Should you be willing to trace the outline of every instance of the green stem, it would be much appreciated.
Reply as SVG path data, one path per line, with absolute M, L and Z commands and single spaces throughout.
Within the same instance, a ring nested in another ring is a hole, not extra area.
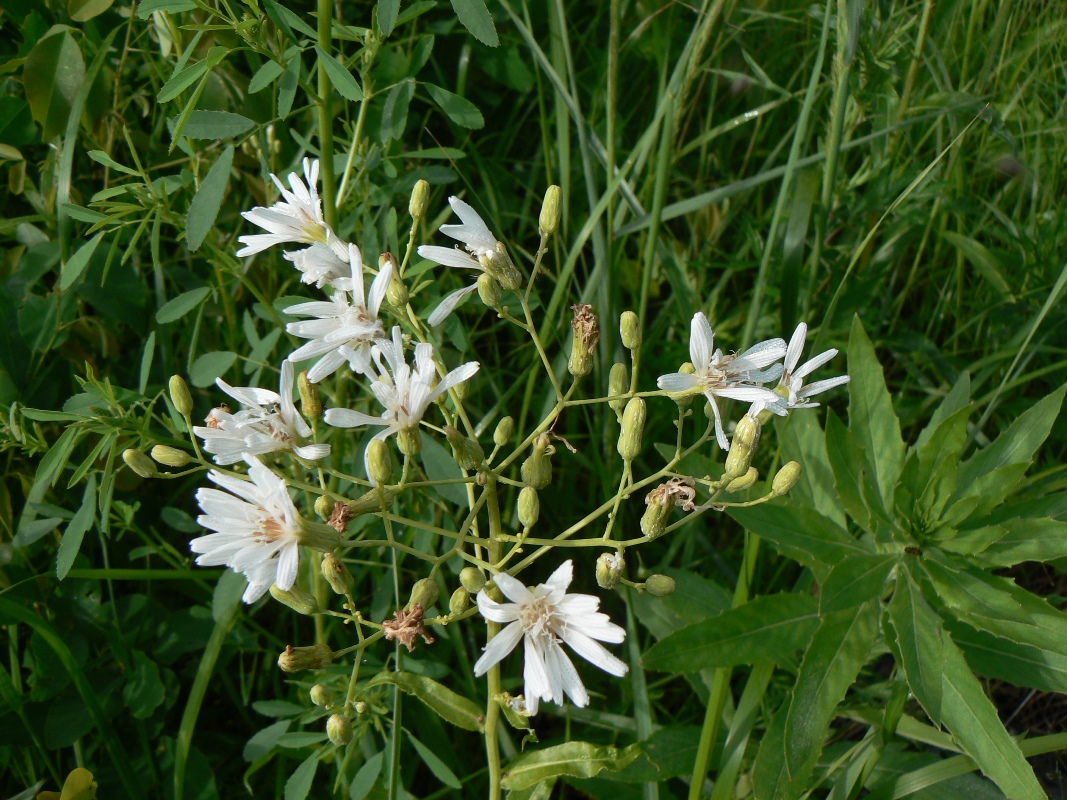
M 499 663 L 488 669 L 488 698 L 485 719 L 485 735 L 487 759 L 489 772 L 489 800 L 499 800 L 501 796 L 501 768 L 497 728 L 500 714 L 500 709 L 496 699 L 501 692 Z M 495 565 L 501 557 L 500 548 L 501 521 L 495 481 L 491 477 L 485 488 L 487 499 L 486 505 L 489 517 L 489 561 Z M 500 631 L 500 624 L 488 622 L 488 642 Z
M 336 184 L 333 161 L 333 119 L 331 107 L 332 86 L 323 63 L 320 59 L 318 66 L 320 163 L 320 173 L 323 185 L 322 200 L 325 221 L 332 228 L 336 228 Z M 332 49 L 331 25 L 332 21 L 332 3 L 328 0 L 318 0 L 317 5 L 318 27 L 317 25 L 318 43 L 323 50 L 329 53 Z

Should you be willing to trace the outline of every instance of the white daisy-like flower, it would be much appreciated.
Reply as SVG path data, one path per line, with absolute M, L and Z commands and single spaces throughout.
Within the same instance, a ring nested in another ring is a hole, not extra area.
M 221 379 L 216 380 L 217 387 L 245 407 L 236 413 L 232 413 L 225 407 L 215 408 L 209 413 L 206 426 L 194 426 L 193 432 L 204 441 L 204 449 L 213 455 L 217 465 L 229 465 L 242 460 L 245 455 L 256 456 L 279 450 L 290 450 L 300 458 L 311 461 L 322 459 L 330 454 L 330 446 L 325 444 L 300 445 L 300 441 L 312 436 L 312 429 L 297 411 L 293 399 L 294 365 L 286 360 L 282 365 L 279 393 L 254 387 L 233 387 Z
M 334 408 L 326 411 L 324 417 L 327 424 L 337 427 L 350 428 L 368 426 L 383 426 L 382 430 L 374 438 L 383 439 L 402 430 L 409 430 L 417 427 L 430 404 L 451 388 L 472 377 L 479 369 L 479 362 L 468 362 L 447 373 L 436 385 L 437 373 L 433 358 L 433 345 L 419 342 L 415 348 L 414 369 L 407 363 L 403 350 L 403 341 L 400 326 L 392 328 L 392 340 L 378 340 L 372 351 L 372 358 L 379 377 L 371 382 L 371 389 L 385 410 L 378 417 L 345 408 Z
M 267 231 L 267 233 L 241 236 L 237 239 L 246 246 L 235 254 L 239 257 L 249 256 L 262 251 L 276 244 L 288 243 L 321 244 L 332 249 L 339 258 L 346 258 L 345 245 L 337 237 L 325 221 L 317 188 L 319 161 L 306 158 L 303 161 L 304 181 L 295 173 L 290 173 L 288 177 L 291 190 L 286 189 L 277 176 L 272 174 L 272 179 L 282 195 L 283 200 L 270 207 L 256 207 L 247 212 L 241 212 L 244 218 Z
M 340 543 L 340 535 L 327 525 L 304 519 L 297 511 L 289 495 L 285 482 L 254 457 L 247 456 L 251 481 L 211 470 L 207 478 L 226 491 L 208 488 L 198 489 L 197 500 L 203 512 L 197 519 L 198 524 L 214 532 L 190 541 L 190 549 L 199 555 L 195 562 L 201 566 L 228 566 L 248 578 L 248 585 L 243 595 L 244 603 L 256 602 L 274 582 L 283 590 L 291 589 L 296 579 L 301 544 L 327 553 Z
M 806 340 L 807 324 L 802 322 L 798 325 L 789 343 L 784 362 L 784 370 L 779 382 L 779 393 L 787 396 L 788 409 L 795 409 L 817 407 L 820 403 L 808 402 L 809 398 L 850 381 L 850 376 L 845 375 L 804 384 L 804 380 L 809 374 L 835 357 L 838 353 L 838 349 L 832 348 L 812 358 L 799 367 L 797 366 Z
M 384 337 L 384 329 L 378 314 L 392 276 L 392 265 L 387 261 L 371 284 L 369 296 L 365 294 L 362 259 L 357 246 L 349 244 L 348 249 L 348 277 L 337 277 L 330 282 L 337 290 L 329 300 L 307 302 L 286 308 L 284 313 L 315 318 L 287 324 L 286 330 L 295 336 L 311 340 L 289 355 L 287 360 L 294 362 L 322 356 L 308 373 L 308 381 L 315 383 L 329 376 L 347 362 L 353 371 L 364 374 L 370 367 L 370 355 L 374 342 Z
M 619 677 L 627 675 L 628 666 L 598 642 L 621 643 L 625 638 L 625 630 L 611 621 L 607 615 L 598 611 L 600 601 L 596 596 L 566 593 L 574 575 L 572 561 L 566 560 L 544 583 L 529 589 L 518 580 L 502 572 L 494 576 L 494 583 L 512 603 L 496 603 L 483 589 L 477 596 L 478 610 L 487 620 L 506 625 L 487 645 L 474 667 L 475 675 L 479 677 L 509 654 L 524 639 L 524 697 L 527 714 L 536 715 L 540 700 L 562 704 L 565 693 L 578 708 L 588 706 L 589 696 L 570 659 L 561 646 L 561 641 L 589 662 L 612 675 Z
M 301 281 L 306 284 L 313 284 L 319 289 L 328 284 L 333 285 L 335 281 L 346 278 L 350 273 L 350 266 L 348 260 L 340 258 L 332 247 L 316 242 L 307 248 L 294 251 L 284 252 L 283 257 L 293 263 L 296 268 L 302 273 Z
M 441 225 L 440 232 L 462 243 L 467 250 L 431 245 L 423 245 L 418 248 L 418 254 L 424 258 L 448 267 L 486 272 L 498 281 L 504 289 L 514 290 L 521 285 L 521 276 L 508 255 L 505 246 L 496 239 L 478 213 L 466 202 L 454 196 L 448 199 L 453 210 L 460 218 L 462 224 Z M 478 289 L 476 283 L 451 293 L 440 303 L 427 321 L 430 326 L 437 326 L 446 319 L 464 297 Z
M 695 374 L 672 373 L 658 377 L 657 385 L 660 389 L 677 394 L 704 394 L 713 410 L 717 443 L 724 450 L 729 450 L 729 441 L 725 434 L 716 398 L 732 399 L 752 403 L 761 402 L 774 413 L 783 415 L 787 412 L 782 398 L 761 384 L 779 379 L 783 372 L 782 364 L 771 365 L 786 355 L 786 345 L 783 339 L 777 338 L 758 343 L 740 354 L 724 354 L 720 349 L 714 349 L 714 335 L 707 317 L 701 312 L 696 312 L 691 324 L 690 354 Z

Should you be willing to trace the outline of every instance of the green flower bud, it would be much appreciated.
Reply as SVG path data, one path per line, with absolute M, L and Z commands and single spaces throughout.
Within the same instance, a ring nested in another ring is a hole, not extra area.
M 449 600 L 449 612 L 453 615 L 458 615 L 466 611 L 470 604 L 470 595 L 468 591 L 461 586 L 454 591 Z
M 498 422 L 494 432 L 494 444 L 498 447 L 505 447 L 510 440 L 514 432 L 514 419 L 510 416 L 506 416 Z
M 419 605 L 425 611 L 435 604 L 439 596 L 439 589 L 436 582 L 432 579 L 428 578 L 423 578 L 416 582 L 412 590 L 406 609 L 411 610 L 415 605 Z
M 123 451 L 123 459 L 127 466 L 136 474 L 143 478 L 153 478 L 158 475 L 158 471 L 154 463 L 148 456 L 132 448 Z
M 326 520 L 330 519 L 334 509 L 334 502 L 324 495 L 320 495 L 316 500 L 314 504 L 314 508 L 315 512 L 321 519 Z
M 795 485 L 799 479 L 801 472 L 801 465 L 795 461 L 791 461 L 783 465 L 775 476 L 772 482 L 772 493 L 776 496 L 781 496 L 789 492 Z
M 398 432 L 397 441 L 401 453 L 407 456 L 416 456 L 421 450 L 421 441 L 417 425 L 411 427 L 402 429 Z
M 183 417 L 188 418 L 193 408 L 193 403 L 188 386 L 184 379 L 179 375 L 175 375 L 170 378 L 169 387 L 169 391 L 172 402 L 179 414 Z
M 728 481 L 744 475 L 748 472 L 750 464 L 760 437 L 760 424 L 756 418 L 746 414 L 737 424 L 734 435 L 726 461 L 723 479 Z
M 322 417 L 323 407 L 319 390 L 316 384 L 310 383 L 307 370 L 301 370 L 297 378 L 298 390 L 301 402 L 301 409 L 304 416 L 309 420 L 313 421 Z
M 303 647 L 294 647 L 290 645 L 279 655 L 278 665 L 284 672 L 293 673 L 305 670 L 315 670 L 324 668 L 331 664 L 333 655 L 331 648 L 323 643 Z
M 641 452 L 643 432 L 647 414 L 647 408 L 644 398 L 634 397 L 627 402 L 623 415 L 620 435 L 617 446 L 619 454 L 627 461 L 632 461 Z
M 376 486 L 387 484 L 392 475 L 392 456 L 385 441 L 380 439 L 372 439 L 368 445 L 365 455 L 365 461 L 369 479 Z
M 640 527 L 643 534 L 651 539 L 657 538 L 664 533 L 672 511 L 675 505 L 674 497 L 666 490 L 668 485 L 664 484 L 646 495 L 646 509 L 640 521 Z
M 468 471 L 479 470 L 484 463 L 485 458 L 483 450 L 478 442 L 470 439 L 451 426 L 447 424 L 444 428 L 447 439 L 452 448 L 453 457 L 459 467 Z
M 685 409 L 689 407 L 694 396 L 694 393 L 678 393 L 673 395 L 673 398 L 680 409 Z M 690 362 L 684 362 L 679 369 L 679 373 L 691 375 L 697 373 L 694 365 Z M 707 411 L 707 404 L 704 409 Z
M 481 590 L 486 584 L 486 578 L 477 567 L 469 566 L 462 569 L 459 576 L 461 585 L 465 589 L 471 594 L 475 594 Z
M 389 305 L 396 309 L 404 309 L 410 298 L 408 290 L 399 274 L 397 259 L 392 253 L 386 252 L 379 255 L 379 271 L 391 266 L 392 270 L 390 282 L 386 290 L 386 298 Z
M 560 186 L 552 184 L 548 188 L 545 194 L 539 218 L 539 233 L 542 238 L 547 238 L 557 231 L 560 217 L 561 193 Z
M 598 557 L 595 574 L 598 585 L 602 588 L 611 590 L 617 586 L 625 571 L 625 561 L 622 551 L 603 553 Z
M 380 486 L 365 493 L 356 499 L 348 501 L 345 505 L 350 515 L 350 519 L 361 515 L 380 511 L 383 504 L 387 507 L 391 505 L 397 493 L 396 489 Z
M 592 306 L 587 304 L 575 304 L 571 306 L 573 314 L 572 323 L 572 347 L 568 365 L 569 373 L 577 378 L 582 377 L 589 373 L 592 368 L 592 356 L 599 338 L 596 315 L 592 312 Z
M 345 715 L 335 713 L 327 719 L 326 729 L 329 740 L 335 745 L 339 747 L 343 747 L 350 743 L 353 737 L 353 731 L 351 723 Z
M 626 394 L 629 390 L 630 384 L 629 370 L 626 364 L 617 361 L 611 368 L 609 374 L 609 385 L 608 394 L 610 407 L 614 410 L 621 422 L 625 401 L 621 396 Z
M 315 684 L 310 691 L 310 697 L 311 701 L 315 706 L 322 707 L 328 707 L 334 704 L 334 699 L 332 693 L 328 688 L 321 684 Z
M 487 307 L 495 310 L 500 309 L 501 305 L 502 291 L 499 283 L 493 276 L 486 272 L 481 274 L 477 281 L 477 289 L 479 297 L 483 304 Z
M 520 492 L 518 500 L 518 516 L 520 523 L 525 527 L 531 527 L 536 524 L 539 518 L 539 499 L 537 490 L 530 486 L 526 486 Z
M 330 552 L 340 544 L 341 538 L 340 534 L 331 526 L 300 517 L 299 522 L 300 528 L 298 534 L 298 539 L 300 544 L 323 553 Z
M 334 593 L 343 596 L 349 594 L 354 586 L 354 579 L 346 565 L 334 553 L 327 553 L 321 563 L 321 571 L 324 578 L 330 586 Z
M 533 444 L 533 452 L 523 463 L 521 467 L 521 475 L 524 483 L 536 489 L 544 489 L 552 480 L 552 468 L 550 457 L 555 451 L 554 447 L 550 445 L 548 434 L 543 432 Z
M 635 312 L 631 311 L 626 311 L 622 313 L 620 320 L 620 326 L 621 340 L 625 348 L 632 351 L 639 348 L 642 341 L 642 337 L 639 320 Z
M 673 578 L 662 574 L 653 574 L 648 577 L 644 584 L 645 591 L 656 597 L 662 597 L 672 594 L 675 590 L 675 582 Z
M 496 249 L 492 253 L 481 255 L 478 260 L 484 270 L 495 278 L 503 289 L 512 291 L 518 289 L 522 283 L 522 276 L 512 261 L 503 243 L 497 242 Z
M 185 466 L 193 460 L 184 450 L 164 445 L 155 445 L 151 451 L 151 455 L 154 460 L 163 465 L 178 468 Z
M 430 191 L 430 184 L 424 179 L 419 179 L 413 187 L 409 203 L 409 212 L 412 218 L 416 220 L 421 220 L 425 215 L 428 206 Z
M 758 470 L 754 467 L 750 467 L 745 474 L 728 481 L 725 487 L 725 491 L 729 493 L 737 493 L 746 490 L 754 485 L 758 479 Z
M 314 596 L 294 585 L 288 590 L 283 590 L 273 583 L 270 588 L 270 594 L 278 601 L 300 614 L 310 616 L 321 610 Z

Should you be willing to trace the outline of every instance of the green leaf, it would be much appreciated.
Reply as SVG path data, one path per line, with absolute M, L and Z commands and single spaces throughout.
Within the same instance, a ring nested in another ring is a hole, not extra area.
M 49 142 L 65 130 L 75 96 L 85 76 L 85 63 L 78 45 L 69 28 L 60 25 L 52 34 L 40 40 L 28 54 L 22 72 L 23 85 L 33 118 L 43 129 L 42 137 L 45 142 Z
M 854 539 L 846 530 L 827 518 L 811 510 L 780 505 L 765 504 L 747 508 L 731 508 L 728 513 L 751 532 L 770 541 L 784 555 L 812 568 L 820 579 L 824 578 L 828 570 L 849 555 L 870 553 L 868 549 Z
M 318 767 L 320 753 L 316 752 L 309 756 L 299 765 L 286 782 L 284 793 L 284 800 L 305 800 L 309 793 Z
M 979 535 L 981 531 L 996 531 L 996 537 L 982 549 L 974 551 L 976 564 L 989 568 L 1008 567 L 1026 561 L 1044 562 L 1067 557 L 1067 522 L 1050 518 L 1016 518 L 1002 523 L 994 528 L 965 532 L 948 544 L 954 549 L 968 535 Z
M 109 219 L 107 215 L 86 208 L 75 204 L 65 203 L 62 206 L 63 211 L 69 216 L 75 220 L 87 223 L 92 224 Z
M 123 691 L 123 698 L 135 719 L 147 719 L 165 699 L 165 688 L 161 679 L 158 665 L 140 651 L 133 651 L 134 662 Z
M 490 47 L 495 47 L 499 46 L 499 40 L 493 19 L 486 5 L 485 0 L 451 0 L 453 8 L 461 24 L 480 42 Z
M 864 463 L 864 454 L 856 444 L 851 433 L 832 410 L 828 410 L 826 422 L 826 446 L 828 462 L 833 474 L 838 497 L 845 510 L 862 530 L 872 531 L 871 513 L 867 506 L 862 488 Z
M 210 287 L 202 287 L 181 294 L 164 304 L 158 311 L 156 315 L 156 321 L 162 325 L 179 319 L 201 304 L 211 292 Z
M 285 70 L 285 66 L 273 60 L 268 60 L 261 66 L 253 76 L 250 82 L 247 90 L 249 94 L 254 94 L 266 88 L 276 80 Z
M 642 659 L 645 668 L 658 671 L 695 672 L 705 668 L 724 667 L 760 661 L 778 662 L 806 644 L 819 625 L 818 602 L 808 595 L 784 593 L 760 597 L 740 607 L 724 611 L 721 615 L 689 626 L 667 636 L 647 650 Z
M 361 101 L 364 96 L 362 91 L 354 76 L 335 58 L 317 44 L 315 48 L 318 57 L 323 65 L 330 82 L 345 99 L 355 102 Z
M 405 672 L 381 672 L 370 681 L 368 685 L 393 684 L 406 693 L 416 697 L 448 722 L 463 729 L 480 732 L 484 730 L 484 707 L 477 705 L 473 701 L 454 692 L 428 677 Z
M 139 19 L 145 20 L 154 13 L 160 11 L 171 13 L 179 13 L 196 9 L 196 4 L 190 0 L 144 0 L 144 2 L 139 3 L 137 7 L 137 15 Z
M 955 488 L 960 456 L 966 441 L 969 409 L 965 407 L 957 411 L 939 425 L 922 444 L 909 453 L 904 465 L 894 498 L 900 517 L 911 519 L 920 528 L 926 521 L 939 519 Z
M 246 117 L 231 112 L 217 111 L 197 110 L 192 112 L 182 131 L 182 135 L 192 139 L 221 139 L 240 135 L 254 127 L 255 123 Z
M 1004 465 L 978 477 L 969 484 L 963 484 L 957 476 L 957 490 L 942 513 L 940 524 L 947 529 L 951 529 L 971 520 L 979 520 L 1003 502 L 1006 497 L 1012 493 L 1029 468 L 1029 462 Z
M 385 143 L 400 138 L 406 126 L 410 102 L 414 94 L 414 81 L 406 80 L 395 85 L 387 96 L 382 112 L 380 139 Z
M 919 436 L 915 446 L 920 449 L 926 445 L 930 438 L 946 420 L 960 410 L 969 406 L 971 401 L 970 394 L 971 385 L 969 373 L 964 372 L 950 391 L 935 411 L 931 419 Z
M 81 23 L 89 20 L 105 12 L 113 4 L 114 0 L 69 0 L 68 5 L 68 13 L 73 21 Z
M 427 476 L 431 481 L 452 480 L 462 478 L 462 472 L 449 451 L 426 432 L 421 432 L 421 456 Z M 452 503 L 460 505 L 467 503 L 467 493 L 464 485 L 458 483 L 435 486 L 432 488 L 446 500 Z
M 178 97 L 184 90 L 188 88 L 205 74 L 209 68 L 208 60 L 204 59 L 184 68 L 168 80 L 162 87 L 157 95 L 157 102 L 166 103 Z
M 269 754 L 275 747 L 279 738 L 288 731 L 291 720 L 280 720 L 256 732 L 245 744 L 242 755 L 245 761 L 253 762 Z
M 106 232 L 101 230 L 95 237 L 82 245 L 78 250 L 61 268 L 60 288 L 63 292 L 71 287 L 84 271 L 96 249 Z
M 852 555 L 845 558 L 834 567 L 822 586 L 820 598 L 820 614 L 825 615 L 832 612 L 852 608 L 873 599 L 881 597 L 890 573 L 899 560 L 896 555 L 872 554 L 870 555 Z
M 57 575 L 60 580 L 64 579 L 69 571 L 80 549 L 85 534 L 92 526 L 96 518 L 96 509 L 97 487 L 95 473 L 89 477 L 83 495 L 82 503 L 78 510 L 67 526 L 57 554 Z
M 785 762 L 794 797 L 803 794 L 820 755 L 836 710 L 868 658 L 878 632 L 878 600 L 873 600 L 859 607 L 825 616 L 805 653 L 791 697 L 784 730 Z
M 1017 302 L 1007 281 L 1003 276 L 1004 267 L 999 258 L 990 251 L 983 245 L 970 237 L 954 232 L 944 231 L 941 236 L 959 250 L 967 260 L 992 287 L 998 294 L 1011 302 Z
M 834 475 L 830 467 L 825 435 L 815 414 L 796 414 L 781 422 L 776 421 L 776 428 L 781 434 L 783 461 L 794 460 L 803 465 L 799 481 L 792 491 L 790 496 L 802 500 L 801 504 L 813 509 L 844 527 L 846 522 L 845 515 L 835 487 Z
M 353 779 L 349 789 L 349 800 L 364 800 L 373 788 L 381 772 L 385 753 L 379 752 L 368 759 L 360 768 Z
M 786 768 L 785 749 L 785 726 L 788 708 L 783 706 L 773 717 L 770 725 L 764 734 L 752 769 L 753 797 L 757 800 L 780 800 L 791 794 L 788 772 Z
M 978 673 L 986 677 L 1002 680 L 1017 686 L 1032 688 L 1048 692 L 1067 693 L 1067 656 L 1037 645 L 1015 642 L 957 622 L 947 624 L 953 638 L 965 653 L 968 664 Z
M 455 789 L 462 789 L 462 784 L 451 770 L 441 759 L 409 732 L 406 732 L 409 739 L 423 761 L 437 779 L 445 785 Z
M 143 396 L 147 390 L 155 350 L 155 330 L 151 330 L 146 340 L 140 366 L 138 386 L 138 392 Z
M 432 84 L 426 83 L 425 87 L 433 99 L 453 122 L 461 127 L 469 129 L 481 129 L 484 125 L 484 120 L 481 113 L 477 107 L 467 99 Z
M 299 81 L 301 66 L 301 60 L 299 50 L 291 58 L 287 65 L 279 83 L 278 94 L 278 114 L 281 119 L 286 119 L 291 111 Z
M 567 776 L 577 778 L 592 778 L 605 769 L 616 772 L 624 768 L 633 761 L 643 752 L 640 744 L 636 743 L 620 749 L 615 747 L 598 745 L 586 742 L 573 741 L 560 745 L 533 750 L 518 757 L 508 764 L 502 775 L 501 786 L 508 790 L 520 790 L 532 787 L 544 780 L 558 776 Z
M 211 167 L 201 183 L 199 189 L 190 204 L 186 219 L 187 244 L 191 252 L 195 252 L 201 246 L 214 224 L 220 210 L 228 184 L 234 155 L 234 148 L 231 144 L 225 149 L 220 157 Z M 185 135 L 189 135 L 187 126 Z
M 893 492 L 904 461 L 904 446 L 898 419 L 893 409 L 891 397 L 886 387 L 883 370 L 877 358 L 873 347 L 857 315 L 853 321 L 848 347 L 849 396 L 849 428 L 856 443 L 864 452 L 870 475 L 887 509 L 893 508 Z
M 914 582 L 909 571 L 904 568 L 897 580 L 894 593 L 887 610 L 894 637 L 889 639 L 896 659 L 903 669 L 912 692 L 935 724 L 939 725 L 941 720 L 942 676 L 944 666 L 943 629 L 941 618 L 932 610 Z
M 238 358 L 237 354 L 229 351 L 219 351 L 204 354 L 198 357 L 190 369 L 190 381 L 196 388 L 205 388 L 214 384 L 215 380 L 223 375 L 231 368 Z
M 400 6 L 400 0 L 378 0 L 377 7 L 377 24 L 383 36 L 389 36 L 392 32 L 396 24 Z

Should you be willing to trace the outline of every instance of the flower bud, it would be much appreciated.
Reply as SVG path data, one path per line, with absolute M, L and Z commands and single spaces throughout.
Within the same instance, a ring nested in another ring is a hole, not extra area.
M 151 451 L 151 455 L 154 460 L 163 465 L 178 468 L 185 466 L 193 460 L 184 450 L 164 445 L 155 445 Z
M 475 594 L 481 590 L 486 584 L 486 578 L 477 567 L 469 566 L 462 569 L 459 576 L 460 582 L 463 588 L 467 590 L 470 594 Z
M 775 476 L 772 482 L 772 493 L 776 496 L 781 496 L 789 492 L 796 484 L 799 479 L 801 472 L 801 465 L 795 461 L 791 461 L 783 465 Z
M 657 538 L 664 533 L 672 511 L 675 505 L 673 499 L 663 494 L 656 495 L 655 490 L 646 496 L 646 509 L 640 521 L 640 527 L 643 534 L 650 539 Z
M 504 416 L 498 423 L 495 429 L 493 438 L 495 446 L 500 447 L 507 445 L 511 438 L 514 432 L 514 419 L 510 416 Z
M 330 665 L 333 656 L 331 648 L 323 643 L 303 647 L 294 647 L 290 645 L 279 655 L 278 665 L 284 672 L 293 673 L 305 670 L 315 670 L 324 668 Z
M 537 490 L 530 486 L 526 486 L 520 492 L 518 500 L 518 516 L 520 523 L 525 527 L 531 527 L 536 524 L 539 518 L 539 499 Z
M 398 432 L 397 439 L 398 446 L 402 454 L 410 457 L 418 454 L 421 449 L 421 441 L 418 429 L 415 425 L 411 427 L 402 429 Z M 458 386 L 454 388 L 458 391 Z
M 392 475 L 392 456 L 385 441 L 380 439 L 372 439 L 366 448 L 365 459 L 366 467 L 369 479 L 375 486 L 387 484 Z
M 333 553 L 327 553 L 321 563 L 321 571 L 324 578 L 336 594 L 344 596 L 350 593 L 354 585 L 354 579 L 346 565 Z
M 465 436 L 452 426 L 446 424 L 444 428 L 447 439 L 452 448 L 453 457 L 460 468 L 469 471 L 478 470 L 484 463 L 485 458 L 484 452 L 479 443 Z
M 136 474 L 143 478 L 153 478 L 158 475 L 158 471 L 154 463 L 148 456 L 133 448 L 130 448 L 123 451 L 123 459 L 127 466 Z
M 751 461 L 760 437 L 760 424 L 756 418 L 746 414 L 737 424 L 729 451 L 726 460 L 723 478 L 728 481 L 744 475 L 748 472 Z
M 188 418 L 193 408 L 193 402 L 186 381 L 179 375 L 175 375 L 170 378 L 169 385 L 169 389 L 171 400 L 175 408 L 182 417 Z
M 524 483 L 536 489 L 544 489 L 552 480 L 552 468 L 550 457 L 555 450 L 549 443 L 548 433 L 542 433 L 533 445 L 533 452 L 523 463 L 521 467 L 521 475 Z
M 689 407 L 694 396 L 692 393 L 683 393 L 673 394 L 673 398 L 680 409 L 685 409 Z M 682 374 L 692 375 L 696 373 L 696 369 L 692 363 L 687 361 L 680 366 L 678 371 Z M 704 409 L 707 410 L 707 403 Z
M 424 179 L 420 179 L 415 184 L 412 191 L 409 203 L 409 212 L 412 218 L 416 220 L 421 220 L 425 215 L 428 206 L 430 191 L 430 184 Z
M 320 393 L 317 385 L 309 382 L 307 370 L 301 370 L 297 378 L 298 390 L 301 402 L 301 410 L 306 419 L 313 421 L 322 417 L 323 407 Z
M 345 746 L 353 739 L 353 731 L 351 723 L 347 717 L 342 714 L 335 713 L 327 719 L 326 729 L 329 740 L 335 745 L 339 747 Z
M 560 216 L 560 210 L 561 190 L 559 186 L 553 184 L 548 187 L 545 194 L 539 218 L 539 233 L 542 238 L 547 238 L 557 231 Z
M 644 399 L 639 397 L 633 397 L 626 404 L 621 425 L 621 431 L 617 446 L 619 454 L 627 461 L 631 461 L 641 452 L 643 432 L 647 414 L 647 407 Z
M 634 311 L 624 311 L 620 318 L 620 326 L 621 340 L 625 348 L 632 351 L 636 350 L 641 346 L 642 338 L 639 319 Z
M 423 578 L 416 582 L 412 590 L 406 609 L 411 610 L 415 605 L 419 605 L 424 610 L 428 609 L 435 604 L 439 596 L 439 588 L 434 580 L 430 578 Z
M 598 585 L 602 588 L 611 590 L 617 586 L 625 570 L 625 560 L 621 550 L 613 553 L 603 553 L 598 557 L 595 574 Z
M 351 519 L 361 515 L 380 511 L 383 504 L 387 507 L 391 505 L 397 493 L 396 489 L 380 486 L 365 493 L 359 497 L 345 503 Z
M 449 600 L 449 614 L 456 615 L 463 613 L 470 605 L 470 595 L 468 591 L 461 586 L 454 591 Z
M 575 304 L 571 306 L 573 314 L 572 323 L 572 347 L 568 365 L 569 373 L 577 378 L 587 375 L 592 370 L 592 356 L 599 338 L 596 315 L 592 312 L 592 306 L 587 304 Z
M 616 362 L 611 368 L 609 375 L 609 385 L 608 394 L 610 407 L 614 410 L 621 422 L 622 414 L 626 401 L 620 397 L 629 391 L 630 381 L 629 371 L 627 365 L 621 362 Z
M 515 266 L 502 242 L 497 242 L 495 250 L 479 257 L 479 262 L 483 269 L 497 280 L 503 289 L 512 291 L 518 289 L 522 283 L 522 275 Z
M 341 538 L 337 530 L 326 524 L 309 520 L 301 516 L 298 520 L 299 528 L 297 535 L 299 544 L 324 553 L 330 552 L 340 544 Z
M 321 684 L 315 684 L 310 691 L 310 697 L 311 701 L 315 706 L 322 707 L 327 707 L 334 704 L 334 699 L 332 693 L 328 688 Z
M 653 574 L 648 577 L 644 584 L 645 591 L 656 597 L 662 597 L 672 594 L 675 590 L 675 580 L 668 576 L 661 574 Z
M 487 307 L 495 310 L 501 308 L 501 288 L 499 283 L 493 276 L 488 273 L 482 273 L 477 280 L 477 289 L 479 297 L 483 304 Z
M 270 586 L 270 594 L 278 601 L 300 614 L 311 616 L 320 610 L 317 600 L 313 595 L 295 586 L 287 590 L 281 590 L 276 583 Z
M 379 255 L 379 271 L 387 268 L 391 268 L 391 277 L 386 290 L 386 298 L 389 305 L 397 309 L 404 309 L 409 301 L 410 297 L 408 290 L 400 276 L 396 258 L 392 253 L 386 252 Z
M 330 519 L 334 509 L 334 502 L 324 495 L 320 495 L 316 500 L 314 504 L 314 508 L 315 512 L 321 519 L 326 520 Z
M 758 479 L 758 470 L 754 467 L 750 467 L 745 474 L 728 481 L 724 487 L 726 492 L 731 493 L 737 493 L 746 490 L 754 485 Z

